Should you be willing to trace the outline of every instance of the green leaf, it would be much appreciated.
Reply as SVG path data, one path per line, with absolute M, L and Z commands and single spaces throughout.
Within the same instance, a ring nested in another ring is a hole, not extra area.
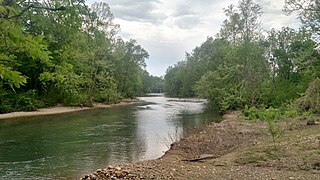
M 4 79 L 4 82 L 8 83 L 10 87 L 14 86 L 18 88 L 20 88 L 21 85 L 25 85 L 27 81 L 26 82 L 26 77 L 22 75 L 21 74 L 20 72 L 11 70 L 11 69 L 4 67 L 0 65 L 0 76 L 3 81 Z
M 0 6 L 0 12 L 1 14 L 5 14 L 7 11 L 5 7 L 4 6 Z M 0 5 L 2 3 L 0 0 Z

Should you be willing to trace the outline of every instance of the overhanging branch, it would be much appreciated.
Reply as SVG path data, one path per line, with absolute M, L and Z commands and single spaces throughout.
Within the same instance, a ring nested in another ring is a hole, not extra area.
M 37 9 L 43 9 L 51 11 L 62 11 L 67 9 L 63 6 L 61 6 L 57 8 L 44 7 L 40 6 L 35 6 L 32 4 L 28 6 L 23 9 L 20 13 L 9 17 L 7 16 L 1 16 L 0 14 L 0 20 L 1 18 L 8 19 L 12 19 L 19 18 L 21 16 L 27 11 L 32 8 Z

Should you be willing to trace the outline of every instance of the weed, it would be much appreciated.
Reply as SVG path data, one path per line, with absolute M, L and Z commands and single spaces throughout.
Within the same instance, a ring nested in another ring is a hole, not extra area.
M 276 140 L 280 137 L 283 132 L 281 129 L 282 128 L 278 125 L 277 125 L 275 120 L 267 120 L 267 128 L 268 132 L 272 138 L 274 149 L 276 152 L 278 149 Z
M 179 141 L 181 138 L 180 134 L 177 127 L 176 129 L 175 127 L 175 131 L 171 132 L 173 133 L 168 132 L 167 137 L 161 137 L 158 133 L 157 135 L 158 137 L 165 146 L 169 149 L 170 149 L 171 144 L 173 144 L 175 142 Z

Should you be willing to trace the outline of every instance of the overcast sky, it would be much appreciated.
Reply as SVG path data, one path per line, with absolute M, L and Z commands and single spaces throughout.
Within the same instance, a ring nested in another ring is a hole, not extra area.
M 208 36 L 213 36 L 218 33 L 222 23 L 226 18 L 222 10 L 231 4 L 238 5 L 238 0 L 101 0 L 97 2 L 104 2 L 108 3 L 115 18 L 115 23 L 120 24 L 121 28 L 120 36 L 124 39 L 136 39 L 143 48 L 148 51 L 150 58 L 146 61 L 147 65 L 147 69 L 150 74 L 158 76 L 164 75 L 167 67 L 174 64 L 179 61 L 184 60 L 185 52 L 190 52 L 197 46 L 204 42 Z M 283 26 L 288 26 L 294 28 L 298 27 L 298 21 L 295 16 L 285 16 L 282 11 L 284 4 L 284 0 L 254 0 L 263 7 L 263 14 L 261 19 L 264 29 L 268 30 L 272 28 L 280 29 Z M 89 5 L 97 0 L 88 0 Z

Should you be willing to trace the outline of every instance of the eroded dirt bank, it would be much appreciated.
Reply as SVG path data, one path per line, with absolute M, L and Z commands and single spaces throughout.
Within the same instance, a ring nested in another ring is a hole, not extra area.
M 233 112 L 224 116 L 222 122 L 217 124 L 211 124 L 199 132 L 197 132 L 173 144 L 168 152 L 162 157 L 158 159 L 129 164 L 110 166 L 104 169 L 100 169 L 90 175 L 85 175 L 82 179 L 266 179 L 274 180 L 279 179 L 286 179 L 293 180 L 297 179 L 316 180 L 320 179 L 320 124 L 308 126 L 305 120 L 294 120 L 277 124 L 280 129 L 275 144 L 273 142 L 264 123 L 259 121 L 251 122 L 242 120 L 238 116 L 240 112 Z

